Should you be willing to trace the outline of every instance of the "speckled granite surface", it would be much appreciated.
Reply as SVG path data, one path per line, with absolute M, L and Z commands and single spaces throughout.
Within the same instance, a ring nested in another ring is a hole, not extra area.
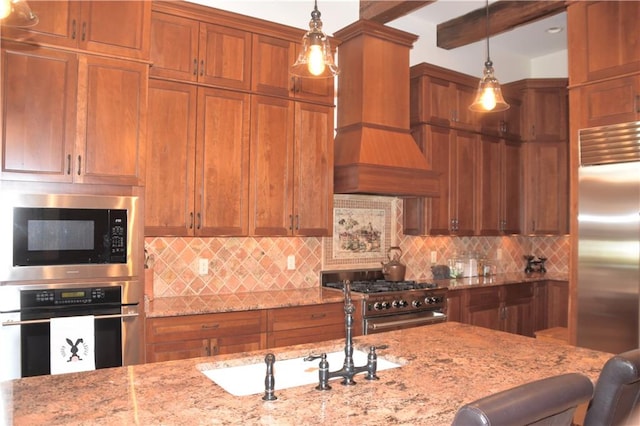
M 277 401 L 263 402 L 260 395 L 232 397 L 204 376 L 198 368 L 262 362 L 266 351 L 108 369 L 84 373 L 26 378 L 0 383 L 1 424 L 30 425 L 106 425 L 121 424 L 160 425 L 335 425 L 450 425 L 457 408 L 466 402 L 533 380 L 567 372 L 582 372 L 595 381 L 603 364 L 612 355 L 566 345 L 559 345 L 526 337 L 452 322 L 358 337 L 354 340 L 357 347 L 385 344 L 390 346 L 379 355 L 403 364 L 401 368 L 379 372 L 380 381 L 370 382 L 357 375 L 355 386 L 347 387 L 335 383 L 331 391 L 317 392 L 312 385 L 277 391 Z M 275 353 L 277 359 L 286 359 L 309 353 L 310 349 L 331 351 L 344 348 L 342 340 L 278 349 Z M 330 365 L 331 372 L 342 367 Z
M 146 302 L 145 311 L 147 317 L 155 317 L 185 315 L 273 308 L 293 306 L 310 305 L 343 301 L 343 295 L 339 290 L 316 288 L 225 294 L 213 296 L 194 296 L 157 298 Z M 553 280 L 566 281 L 567 277 L 562 275 L 512 273 L 483 277 L 462 278 L 454 280 L 434 280 L 441 286 L 448 287 L 452 290 L 480 286 L 488 286 L 524 282 L 533 282 L 543 280 Z M 354 299 L 359 297 L 357 293 L 352 294 Z

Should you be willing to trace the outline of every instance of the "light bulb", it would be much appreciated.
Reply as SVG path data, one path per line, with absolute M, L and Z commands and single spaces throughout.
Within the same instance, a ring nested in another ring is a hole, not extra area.
M 308 64 L 308 69 L 311 74 L 315 76 L 319 76 L 323 73 L 325 69 L 325 65 L 323 56 L 322 45 L 312 45 L 309 47 Z
M 3 19 L 7 17 L 11 12 L 12 8 L 11 4 L 11 0 L 0 0 L 0 19 Z
M 488 111 L 493 110 L 496 106 L 496 97 L 493 88 L 489 86 L 484 89 L 481 98 L 481 103 L 484 109 Z

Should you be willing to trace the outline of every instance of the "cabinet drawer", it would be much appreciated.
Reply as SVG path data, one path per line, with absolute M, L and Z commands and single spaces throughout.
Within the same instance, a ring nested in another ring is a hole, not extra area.
M 273 309 L 269 311 L 269 332 L 275 332 L 285 330 L 300 329 L 312 327 L 325 326 L 335 324 L 339 324 L 344 328 L 344 303 L 330 303 L 332 304 L 313 305 Z M 354 318 L 358 315 L 358 306 Z
M 242 312 L 235 312 L 212 314 L 194 315 L 175 317 L 151 318 L 147 320 L 146 338 L 148 343 L 164 342 L 216 337 L 221 336 L 259 334 L 265 331 L 264 311 L 244 311 Z
M 534 287 L 532 283 L 522 283 L 518 284 L 512 284 L 503 286 L 502 288 L 504 292 L 504 301 L 508 304 L 515 301 L 532 298 L 534 295 Z
M 490 307 L 495 306 L 495 307 L 499 306 L 501 302 L 500 297 L 500 287 L 489 287 L 487 288 L 475 289 L 471 289 L 467 291 L 467 298 L 466 305 L 471 308 Z
M 321 342 L 336 339 L 344 339 L 346 333 L 344 323 L 338 324 L 331 324 L 324 326 L 277 331 L 268 334 L 268 346 L 269 348 L 286 346 L 309 343 Z M 355 331 L 353 335 L 359 335 Z

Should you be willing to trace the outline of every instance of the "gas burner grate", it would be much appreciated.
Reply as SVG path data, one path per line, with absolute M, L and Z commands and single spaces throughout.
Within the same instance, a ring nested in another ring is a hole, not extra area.
M 357 281 L 351 282 L 350 288 L 352 292 L 361 293 L 376 293 L 393 292 L 415 290 L 434 289 L 438 287 L 436 283 L 421 283 L 414 281 L 405 281 L 397 282 L 381 280 L 376 280 L 374 281 Z M 344 288 L 344 282 L 331 282 L 324 285 L 327 287 L 343 290 Z

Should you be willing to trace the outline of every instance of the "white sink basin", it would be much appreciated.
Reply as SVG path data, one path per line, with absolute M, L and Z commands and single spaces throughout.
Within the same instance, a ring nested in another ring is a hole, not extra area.
M 261 363 L 205 370 L 201 372 L 232 395 L 241 396 L 264 393 L 265 383 L 266 363 Z M 317 385 L 319 381 L 318 369 L 320 360 L 304 361 L 303 357 L 278 361 L 276 353 L 276 361 L 274 365 L 275 391 L 303 385 Z M 329 364 L 329 371 L 333 372 L 342 368 L 344 360 L 344 351 L 327 353 L 327 360 Z M 356 368 L 367 364 L 367 353 L 359 350 L 354 350 L 353 358 Z M 401 365 L 387 360 L 378 356 L 377 361 L 377 371 L 395 368 Z M 361 373 L 355 376 L 355 380 L 359 377 L 363 380 L 366 373 Z

